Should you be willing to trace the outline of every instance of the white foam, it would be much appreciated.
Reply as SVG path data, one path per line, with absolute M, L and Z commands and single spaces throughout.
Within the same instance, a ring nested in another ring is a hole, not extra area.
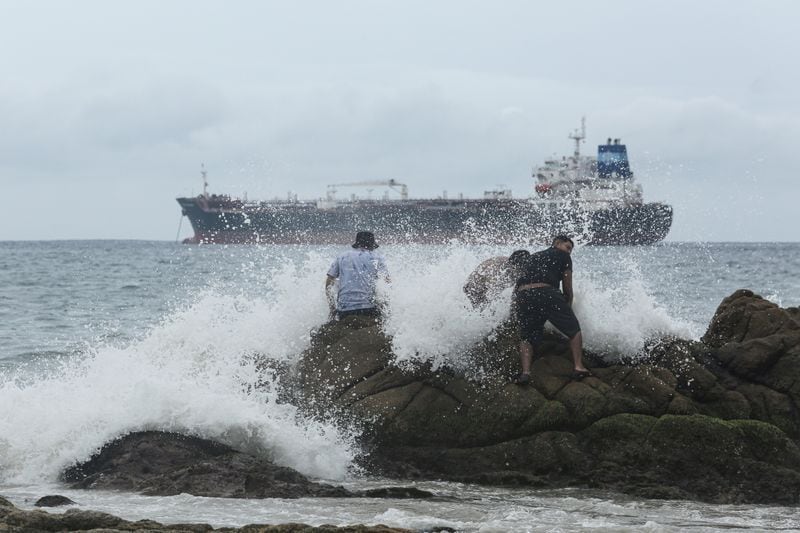
M 574 310 L 581 324 L 585 347 L 591 350 L 605 353 L 610 356 L 619 355 L 633 356 L 640 351 L 648 339 L 669 335 L 673 335 L 685 338 L 696 338 L 697 333 L 689 322 L 671 316 L 665 307 L 657 302 L 649 292 L 635 266 L 629 266 L 631 273 L 623 282 L 610 286 L 595 274 L 589 273 L 583 278 L 578 277 L 574 284 L 575 295 Z
M 420 361 L 430 361 L 436 366 L 446 363 L 457 367 L 465 362 L 458 356 L 488 334 L 508 316 L 510 290 L 492 303 L 488 309 L 481 311 L 474 310 L 462 289 L 466 278 L 478 263 L 486 258 L 478 250 L 462 247 L 449 247 L 444 254 L 438 257 L 424 249 L 409 248 L 403 252 L 403 268 L 392 269 L 392 283 L 389 289 L 389 312 L 385 327 L 386 331 L 392 338 L 393 351 L 398 362 Z
M 462 357 L 468 349 L 487 335 L 508 317 L 511 295 L 510 289 L 504 292 L 484 310 L 479 311 L 472 308 L 462 289 L 468 275 L 481 261 L 494 256 L 508 255 L 514 250 L 503 247 L 472 247 L 450 246 L 443 252 L 433 253 L 426 249 L 409 247 L 396 255 L 402 258 L 402 269 L 392 268 L 393 284 L 388 288 L 390 313 L 385 328 L 393 338 L 393 349 L 398 362 L 415 361 L 430 361 L 435 367 L 444 364 L 458 368 L 470 363 Z M 581 323 L 586 348 L 614 355 L 635 355 L 649 338 L 667 335 L 695 338 L 698 334 L 689 322 L 675 317 L 649 292 L 635 261 L 629 258 L 625 263 L 626 275 L 608 278 L 591 264 L 583 262 L 574 279 L 575 302 L 574 309 Z M 582 248 L 578 247 L 573 255 L 579 259 Z
M 0 402 L 5 408 L 0 423 L 0 473 L 6 482 L 24 483 L 55 479 L 61 469 L 75 461 L 87 459 L 99 446 L 118 436 L 134 430 L 155 429 L 188 433 L 215 439 L 273 458 L 276 462 L 317 478 L 343 479 L 354 455 L 349 436 L 327 423 L 301 419 L 295 407 L 278 403 L 268 380 L 265 388 L 255 390 L 254 385 L 266 377 L 258 372 L 251 356 L 256 352 L 278 360 L 292 360 L 307 346 L 310 330 L 327 316 L 322 288 L 322 258 L 311 256 L 299 267 L 285 262 L 268 275 L 269 287 L 254 288 L 254 294 L 269 293 L 269 298 L 222 294 L 208 289 L 189 307 L 169 317 L 140 341 L 125 347 L 97 346 L 89 355 L 66 362 L 59 371 L 24 384 L 10 380 L 0 385 Z

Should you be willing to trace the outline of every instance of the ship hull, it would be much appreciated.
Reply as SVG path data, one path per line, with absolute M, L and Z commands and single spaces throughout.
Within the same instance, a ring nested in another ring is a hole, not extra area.
M 210 201 L 202 197 L 177 199 L 194 230 L 194 236 L 183 242 L 229 244 L 349 244 L 357 230 L 372 230 L 382 243 L 412 243 L 441 244 L 453 241 L 481 244 L 539 244 L 548 242 L 555 234 L 566 233 L 587 244 L 606 245 L 648 245 L 664 240 L 672 224 L 672 208 L 664 204 L 653 203 L 589 211 L 577 207 L 518 200 L 423 200 L 359 202 L 323 209 L 311 202 L 243 204 L 235 201 Z

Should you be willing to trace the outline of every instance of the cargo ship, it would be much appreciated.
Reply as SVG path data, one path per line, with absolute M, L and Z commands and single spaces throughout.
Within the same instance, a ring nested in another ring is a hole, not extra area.
M 299 200 L 293 196 L 284 200 L 252 201 L 227 195 L 208 194 L 207 172 L 202 168 L 203 192 L 199 196 L 176 198 L 189 221 L 195 233 L 185 243 L 268 244 L 349 244 L 357 230 L 373 230 L 380 243 L 416 243 L 441 244 L 456 241 L 478 244 L 544 244 L 555 234 L 568 233 L 579 243 L 601 245 L 645 245 L 659 242 L 667 236 L 672 222 L 672 207 L 663 203 L 644 203 L 641 185 L 637 183 L 631 170 L 625 145 L 613 138 L 598 146 L 597 156 L 580 155 L 580 145 L 586 137 L 584 120 L 580 129 L 568 134 L 575 143 L 573 155 L 549 160 L 533 169 L 534 187 L 530 198 L 513 198 L 510 189 L 486 190 L 482 198 L 409 198 L 407 185 L 393 179 L 329 184 L 325 197 L 315 200 Z M 381 198 L 350 196 L 344 200 L 337 197 L 338 190 L 349 187 L 384 188 Z

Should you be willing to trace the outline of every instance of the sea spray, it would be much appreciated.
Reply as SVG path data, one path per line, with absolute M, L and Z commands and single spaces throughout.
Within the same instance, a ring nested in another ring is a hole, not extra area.
M 470 273 L 482 261 L 490 257 L 508 256 L 514 249 L 501 246 L 467 246 L 452 244 L 445 248 L 432 249 L 420 246 L 396 247 L 389 256 L 391 269 L 393 256 L 402 257 L 402 268 L 392 269 L 392 283 L 388 290 L 388 315 L 384 328 L 391 339 L 396 362 L 427 362 L 436 367 L 444 365 L 454 368 L 463 368 L 471 363 L 463 355 L 510 316 L 511 288 L 504 291 L 483 309 L 473 309 L 463 291 L 463 286 Z M 632 356 L 640 351 L 648 339 L 665 335 L 676 335 L 695 339 L 699 333 L 686 321 L 673 317 L 651 293 L 641 273 L 638 255 L 629 249 L 613 263 L 613 268 L 609 270 L 606 264 L 598 265 L 581 255 L 591 247 L 578 247 L 572 254 L 577 267 L 573 283 L 575 294 L 574 309 L 582 325 L 585 348 L 605 354 Z
M 638 353 L 649 339 L 670 335 L 674 335 L 686 338 L 696 338 L 697 333 L 688 322 L 672 317 L 664 307 L 655 300 L 638 274 L 631 268 L 631 275 L 622 283 L 610 286 L 600 281 L 595 273 L 588 272 L 585 278 L 575 285 L 576 295 L 574 303 L 575 312 L 581 323 L 585 346 L 587 349 L 612 357 L 620 355 L 633 356 Z
M 440 257 L 425 249 L 409 247 L 398 254 L 404 258 L 403 268 L 392 270 L 392 283 L 388 290 L 389 298 L 385 330 L 392 339 L 393 352 L 398 363 L 417 361 L 431 362 L 435 367 L 445 364 L 456 368 L 468 362 L 458 356 L 492 331 L 508 315 L 510 291 L 494 301 L 487 309 L 481 310 L 474 309 L 463 291 L 463 286 L 469 274 L 489 250 L 479 251 L 466 247 L 450 246 Z
M 9 407 L 0 421 L 0 474 L 5 483 L 23 483 L 53 480 L 66 465 L 89 458 L 103 444 L 131 431 L 151 429 L 180 432 L 215 439 L 247 451 L 258 453 L 311 476 L 329 479 L 343 479 L 355 455 L 350 436 L 330 423 L 301 419 L 295 406 L 278 402 L 273 384 L 258 368 L 254 354 L 276 360 L 291 360 L 307 346 L 311 329 L 327 316 L 319 271 L 324 260 L 311 254 L 299 266 L 284 261 L 269 274 L 268 299 L 240 294 L 221 294 L 209 287 L 199 292 L 190 306 L 167 317 L 144 338 L 125 347 L 101 345 L 85 355 L 62 362 L 60 368 L 39 379 L 21 383 L 11 378 L 0 383 L 0 403 Z

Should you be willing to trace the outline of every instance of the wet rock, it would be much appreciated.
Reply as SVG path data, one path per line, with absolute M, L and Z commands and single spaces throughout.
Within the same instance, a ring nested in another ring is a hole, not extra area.
M 198 496 L 244 498 L 342 497 L 351 495 L 347 489 L 313 482 L 298 472 L 237 451 L 227 446 L 201 438 L 170 433 L 149 431 L 129 434 L 106 445 L 89 460 L 66 469 L 60 477 L 73 488 L 90 488 L 134 491 L 149 495 L 172 495 L 186 493 Z
M 800 309 L 783 309 L 749 291 L 740 290 L 723 300 L 701 342 L 670 338 L 652 340 L 638 359 L 605 365 L 595 358 L 594 376 L 578 381 L 570 380 L 571 366 L 567 344 L 549 336 L 532 368 L 532 385 L 523 388 L 507 382 L 518 366 L 517 343 L 513 326 L 505 323 L 466 355 L 480 372 L 457 372 L 447 369 L 397 367 L 392 364 L 391 344 L 375 323 L 328 323 L 303 357 L 300 367 L 300 394 L 313 411 L 371 421 L 363 439 L 370 452 L 368 466 L 380 473 L 432 478 L 484 480 L 489 483 L 515 480 L 535 486 L 584 486 L 609 488 L 647 497 L 682 497 L 717 502 L 800 503 L 800 465 L 796 440 L 800 434 Z
M 41 510 L 29 511 L 24 511 L 12 506 L 0 506 L 0 531 L 84 531 L 93 530 L 120 531 L 122 526 L 130 523 L 120 518 L 104 513 L 71 509 L 62 514 L 51 514 Z
M 796 411 L 796 406 L 800 405 L 800 308 L 783 309 L 750 291 L 740 290 L 723 300 L 702 340 L 714 349 L 711 354 L 724 370 L 729 373 L 731 378 L 727 384 L 729 388 L 736 388 L 739 383 L 761 385 L 777 393 L 787 396 L 792 405 L 789 411 Z M 756 400 L 756 415 L 782 422 L 779 425 L 795 437 L 799 436 L 796 422 L 798 418 L 795 412 L 790 421 L 785 419 L 785 408 L 776 406 L 778 411 L 784 411 L 784 415 L 775 417 L 763 409 L 763 403 Z M 762 398 L 769 396 L 777 400 L 778 396 L 766 393 Z
M 702 340 L 708 346 L 718 348 L 729 342 L 744 342 L 748 340 L 762 338 L 777 334 L 784 335 L 800 331 L 800 309 L 796 308 L 783 309 L 749 290 L 740 289 L 724 299 L 718 307 Z
M 196 437 L 164 432 L 149 431 L 129 434 L 105 446 L 87 462 L 77 464 L 65 470 L 60 477 L 73 488 L 125 490 L 160 496 L 184 493 L 200 496 L 242 498 L 353 497 L 388 498 L 431 498 L 433 493 L 412 487 L 386 487 L 354 492 L 338 487 L 313 482 L 298 472 L 240 452 L 216 442 Z M 36 506 L 53 506 L 75 503 L 62 496 L 47 496 L 37 501 Z
M 37 500 L 34 505 L 37 507 L 54 507 L 66 505 L 72 505 L 77 504 L 72 500 L 64 496 L 58 495 L 47 495 Z
M 774 426 L 758 421 L 746 420 L 726 421 L 701 415 L 652 417 L 637 415 L 618 415 L 600 421 L 579 434 L 587 454 L 593 459 L 584 476 L 598 480 L 596 485 L 641 495 L 637 487 L 646 486 L 655 479 L 663 487 L 670 487 L 687 495 L 701 494 L 703 500 L 718 502 L 789 503 L 797 501 L 800 491 L 800 451 L 794 442 Z
M 357 495 L 363 497 L 393 499 L 427 499 L 435 497 L 433 493 L 413 487 L 384 487 L 382 488 L 370 489 L 358 492 Z

